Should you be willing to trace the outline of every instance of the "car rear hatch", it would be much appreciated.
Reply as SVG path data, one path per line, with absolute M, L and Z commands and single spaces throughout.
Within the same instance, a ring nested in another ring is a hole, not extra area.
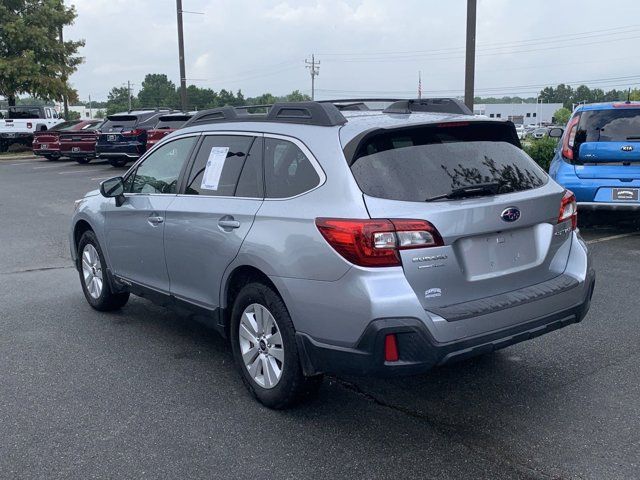
M 104 123 L 100 127 L 100 132 L 98 136 L 98 141 L 101 143 L 116 143 L 129 142 L 137 137 L 137 133 L 135 129 L 138 122 L 138 117 L 134 115 L 126 115 L 125 114 L 108 116 Z M 133 138 L 130 134 L 130 132 L 135 132 Z
M 474 121 L 417 126 L 373 132 L 360 140 L 357 149 L 346 145 L 345 152 L 355 178 L 364 194 L 364 199 L 371 218 L 426 220 L 433 225 L 443 240 L 442 246 L 403 249 L 399 251 L 405 275 L 424 307 L 432 310 L 525 288 L 558 277 L 566 267 L 570 246 L 571 222 L 557 225 L 564 190 L 549 180 L 547 175 L 520 148 L 515 130 L 511 123 Z
M 584 179 L 616 179 L 626 181 L 640 179 L 640 110 L 636 104 L 632 104 L 635 108 L 625 106 L 620 103 L 620 107 L 601 110 L 589 110 L 581 113 L 576 132 L 576 146 L 578 154 L 575 164 L 575 172 L 578 177 Z

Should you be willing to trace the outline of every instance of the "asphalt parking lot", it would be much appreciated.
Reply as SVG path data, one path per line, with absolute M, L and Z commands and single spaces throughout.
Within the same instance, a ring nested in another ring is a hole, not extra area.
M 582 230 L 592 250 L 598 278 L 591 311 L 584 322 L 484 357 L 441 368 L 417 377 L 390 379 L 326 378 L 318 400 L 291 411 L 269 411 L 250 398 L 233 366 L 229 349 L 219 336 L 196 323 L 135 297 L 119 313 L 101 314 L 87 305 L 68 254 L 67 233 L 74 200 L 104 179 L 124 171 L 97 161 L 85 166 L 68 161 L 49 162 L 38 159 L 0 160 L 0 478 L 413 478 L 446 479 L 458 478 L 607 479 L 640 478 L 640 222 L 626 221 Z

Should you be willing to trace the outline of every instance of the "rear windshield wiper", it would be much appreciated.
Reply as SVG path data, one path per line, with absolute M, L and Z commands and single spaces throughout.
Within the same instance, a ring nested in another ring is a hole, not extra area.
M 505 183 L 499 182 L 491 182 L 489 183 L 484 183 L 473 185 L 457 188 L 446 194 L 429 197 L 425 200 L 426 202 L 444 199 L 457 199 L 484 195 L 488 194 L 492 195 L 497 194 L 500 189 Z

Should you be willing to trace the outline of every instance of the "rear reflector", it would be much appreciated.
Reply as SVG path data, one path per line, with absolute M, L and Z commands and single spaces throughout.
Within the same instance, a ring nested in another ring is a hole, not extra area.
M 399 360 L 399 356 L 397 343 L 397 339 L 395 334 L 389 334 L 385 336 L 385 350 L 384 348 L 385 360 L 387 362 L 396 362 Z
M 357 265 L 367 267 L 378 267 L 397 266 L 401 265 L 399 250 L 421 248 L 428 248 L 443 245 L 443 240 L 435 227 L 429 222 L 422 220 L 388 219 L 368 219 L 362 220 L 354 219 L 316 218 L 316 224 L 318 229 L 328 243 L 341 255 L 349 261 Z
M 575 230 L 577 227 L 577 205 L 575 195 L 570 190 L 566 190 L 562 199 L 561 204 L 558 220 L 558 223 L 571 219 L 572 230 Z

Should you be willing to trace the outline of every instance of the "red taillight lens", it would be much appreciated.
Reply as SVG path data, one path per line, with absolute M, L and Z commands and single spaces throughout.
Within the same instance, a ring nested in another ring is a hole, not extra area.
M 564 136 L 563 140 L 562 149 L 562 156 L 569 160 L 574 160 L 574 153 L 573 149 L 575 144 L 575 140 L 577 129 L 578 123 L 580 119 L 580 115 L 578 114 L 571 119 L 567 125 L 567 129 Z
M 397 339 L 395 334 L 387 334 L 385 337 L 384 351 L 385 361 L 388 362 L 397 362 L 399 359 L 398 347 L 397 343 Z
M 565 191 L 561 204 L 558 220 L 558 223 L 571 219 L 572 230 L 575 230 L 577 227 L 577 207 L 576 198 L 574 194 L 569 190 Z
M 367 220 L 345 219 L 317 218 L 316 225 L 323 236 L 332 247 L 347 260 L 357 265 L 367 267 L 378 267 L 397 266 L 401 265 L 399 250 L 417 248 L 426 248 L 443 245 L 443 240 L 434 226 L 429 222 L 422 220 L 388 219 L 371 219 Z
M 32 124 L 31 122 L 27 122 L 27 128 L 30 129 L 32 128 Z
M 122 131 L 121 134 L 123 136 L 128 136 L 126 137 L 133 136 L 137 136 L 143 133 L 145 131 L 141 129 L 132 129 L 134 130 L 126 131 Z

